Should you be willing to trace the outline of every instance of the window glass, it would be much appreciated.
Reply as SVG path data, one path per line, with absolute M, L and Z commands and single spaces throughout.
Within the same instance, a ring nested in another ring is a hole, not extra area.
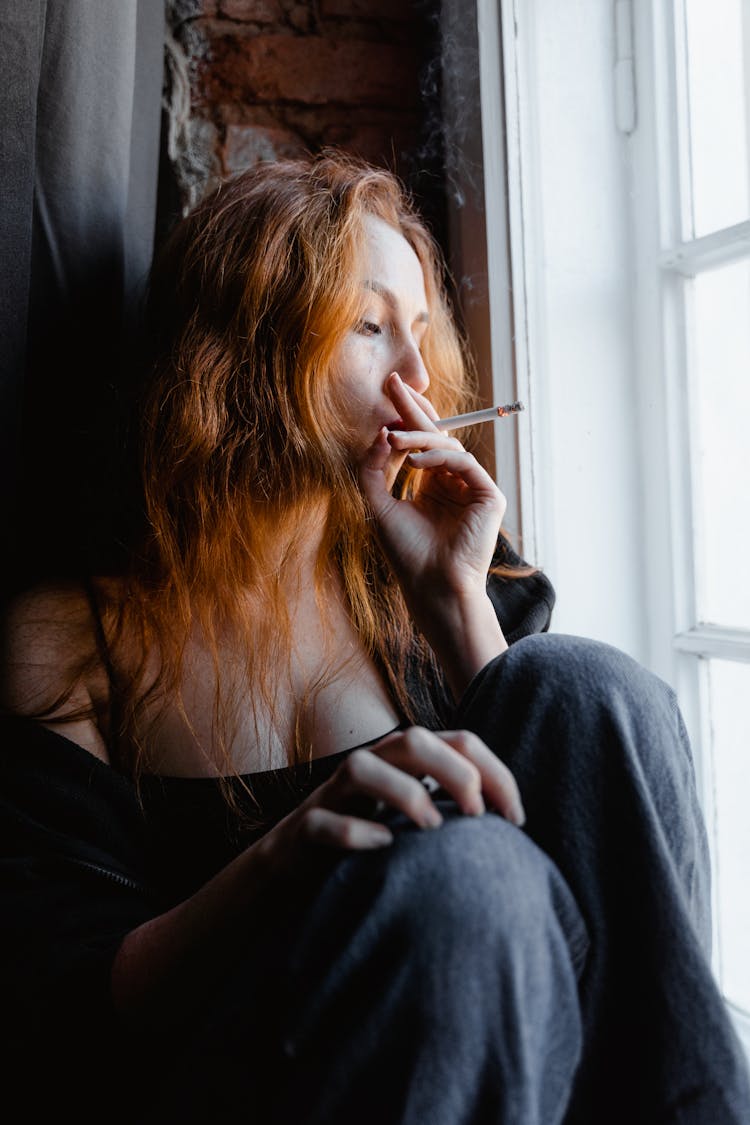
M 689 125 L 694 229 L 683 232 L 683 238 L 696 237 L 750 219 L 748 113 L 750 60 L 745 57 L 750 50 L 750 0 L 684 0 L 688 63 Z
M 747 953 L 750 936 L 750 890 L 748 886 L 748 865 L 750 861 L 750 741 L 750 664 L 713 659 L 709 663 L 709 683 L 715 813 L 714 837 L 715 845 L 715 879 L 718 939 L 717 961 L 722 989 L 727 999 L 750 1013 L 750 958 Z
M 697 601 L 699 621 L 728 626 L 750 628 L 750 419 L 750 259 L 702 274 L 692 281 L 694 358 L 692 406 L 695 412 L 694 427 L 697 443 L 695 462 L 696 550 L 698 577 Z

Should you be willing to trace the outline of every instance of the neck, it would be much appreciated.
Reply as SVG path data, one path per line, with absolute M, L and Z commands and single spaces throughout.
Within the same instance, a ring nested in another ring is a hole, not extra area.
M 330 505 L 327 497 L 322 497 L 305 505 L 304 510 L 300 509 L 285 514 L 283 518 L 276 521 L 275 526 L 269 527 L 265 543 L 269 569 L 280 575 L 307 581 L 315 570 L 325 535 Z

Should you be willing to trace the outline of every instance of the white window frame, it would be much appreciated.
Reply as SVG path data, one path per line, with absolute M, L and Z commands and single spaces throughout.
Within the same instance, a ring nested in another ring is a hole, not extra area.
M 686 392 L 691 356 L 684 276 L 750 255 L 750 221 L 689 243 L 682 240 L 687 168 L 678 129 L 684 128 L 685 78 L 673 64 L 681 30 L 673 16 L 676 0 L 608 0 L 606 18 L 611 21 L 611 71 L 612 127 L 622 133 L 622 172 L 628 199 L 629 259 L 620 263 L 630 279 L 629 314 L 633 349 L 616 357 L 631 375 L 635 422 L 621 422 L 631 426 L 632 470 L 621 460 L 615 471 L 638 496 L 640 542 L 631 563 L 640 569 L 642 584 L 621 592 L 626 610 L 639 620 L 635 632 L 621 641 L 614 616 L 599 635 L 625 649 L 676 689 L 694 750 L 698 788 L 711 838 L 715 821 L 711 774 L 706 658 L 750 661 L 750 631 L 702 625 L 697 619 L 692 494 L 692 419 Z M 483 356 L 493 375 L 484 392 L 489 401 L 520 397 L 530 407 L 509 460 L 506 436 L 496 426 L 494 452 L 501 481 L 517 500 L 512 525 L 521 534 L 527 559 L 548 566 L 555 582 L 555 563 L 569 547 L 557 543 L 550 510 L 548 445 L 551 424 L 575 426 L 575 418 L 545 417 L 546 399 L 554 392 L 548 352 L 548 286 L 539 262 L 545 257 L 540 157 L 534 96 L 539 75 L 535 53 L 541 40 L 539 22 L 552 12 L 543 0 L 476 0 L 485 204 L 484 219 L 491 351 Z M 570 0 L 564 14 L 571 22 L 602 18 L 602 3 Z M 750 1019 L 732 1010 L 738 1029 L 750 1055 Z M 598 571 L 608 565 L 605 543 L 594 544 Z M 464 8 L 463 0 L 446 0 L 446 8 Z M 613 390 L 613 403 L 622 401 L 622 387 Z
M 643 169 L 655 168 L 652 196 L 645 187 L 634 202 L 639 220 L 636 240 L 638 281 L 642 291 L 636 323 L 642 378 L 662 384 L 663 408 L 645 437 L 643 455 L 654 483 L 649 523 L 656 537 L 656 552 L 665 562 L 649 579 L 652 665 L 674 683 L 693 743 L 700 796 L 710 838 L 714 877 L 720 860 L 716 840 L 716 815 L 712 778 L 708 659 L 715 658 L 750 663 L 750 630 L 720 627 L 700 622 L 697 600 L 700 561 L 695 554 L 693 483 L 697 476 L 695 414 L 690 408 L 690 369 L 692 362 L 690 292 L 684 281 L 712 268 L 750 257 L 750 220 L 686 242 L 682 240 L 691 213 L 687 77 L 678 61 L 686 58 L 681 0 L 637 0 L 633 6 L 641 127 L 634 141 L 634 164 L 643 185 Z M 750 1056 L 750 1015 L 727 1003 L 736 1026 Z M 720 978 L 717 908 L 714 903 L 714 969 Z

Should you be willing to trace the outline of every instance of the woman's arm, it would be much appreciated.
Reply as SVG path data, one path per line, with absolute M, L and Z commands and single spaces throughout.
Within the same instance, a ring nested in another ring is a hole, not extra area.
M 464 599 L 454 598 L 425 612 L 421 617 L 425 623 L 421 627 L 443 670 L 447 684 L 455 701 L 459 700 L 475 675 L 493 659 L 507 649 L 508 645 L 489 597 L 485 593 Z
M 273 879 L 273 866 L 266 847 L 261 841 L 247 849 L 188 899 L 166 912 L 143 923 L 125 936 L 114 958 L 111 976 L 112 997 L 116 1011 L 130 1023 L 157 1017 L 163 1009 L 173 1010 L 175 1000 L 186 988 L 192 1001 L 210 981 L 211 970 L 226 957 L 228 945 L 236 943 L 241 933 L 250 933 L 257 900 Z
M 396 432 L 381 431 L 360 468 L 360 482 L 378 524 L 381 542 L 402 589 L 412 617 L 432 647 L 444 671 L 450 689 L 457 701 L 474 675 L 508 647 L 487 591 L 487 578 L 506 505 L 505 498 L 487 472 L 456 440 L 435 427 L 435 412 L 425 398 L 408 387 L 394 373 L 385 386 L 406 429 Z M 425 477 L 414 500 L 398 500 L 390 493 L 397 472 L 407 457 L 412 465 L 425 471 Z

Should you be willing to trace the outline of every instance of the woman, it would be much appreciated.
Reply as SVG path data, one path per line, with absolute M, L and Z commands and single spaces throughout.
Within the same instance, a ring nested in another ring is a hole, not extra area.
M 262 1122 L 532 1123 L 741 1120 L 748 1104 L 744 1065 L 708 967 L 707 852 L 685 733 L 670 689 L 613 648 L 547 633 L 553 596 L 548 580 L 516 557 L 500 530 L 505 499 L 471 453 L 434 423 L 472 403 L 470 367 L 450 315 L 436 249 L 393 176 L 331 152 L 314 160 L 262 165 L 221 185 L 176 227 L 152 273 L 149 312 L 151 360 L 139 410 L 144 523 L 123 573 L 31 590 L 8 611 L 4 678 L 3 808 L 6 993 L 16 1026 L 13 1078 L 54 1065 L 55 1097 L 90 1115 L 163 1121 L 247 1119 Z

